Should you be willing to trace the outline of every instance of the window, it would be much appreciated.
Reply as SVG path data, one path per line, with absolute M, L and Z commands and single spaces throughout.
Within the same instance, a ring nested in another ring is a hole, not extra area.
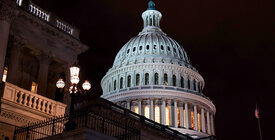
M 193 80 L 193 90 L 196 91 L 196 80 Z
M 177 123 L 178 127 L 180 127 L 180 115 L 179 108 L 177 108 L 177 120 L 178 118 Z
M 139 114 L 139 109 L 140 108 L 136 107 L 135 106 L 134 111 L 136 114 Z
M 127 87 L 131 87 L 131 77 L 132 76 L 128 75 L 127 80 Z
M 149 119 L 150 117 L 150 115 L 149 106 L 145 106 L 144 112 L 144 116 Z
M 173 86 L 176 86 L 176 77 L 177 76 L 173 75 Z
M 158 85 L 159 83 L 159 78 L 158 73 L 155 73 L 155 78 L 154 76 L 155 80 L 154 78 L 155 82 L 155 85 Z
M 166 121 L 165 125 L 168 125 L 169 127 L 170 123 L 170 111 L 169 107 L 166 107 L 165 110 L 166 117 Z
M 164 48 L 162 44 L 161 46 L 161 50 L 164 50 Z
M 133 53 L 136 49 L 136 48 L 135 46 L 133 49 Z
M 128 49 L 127 51 L 127 55 L 129 53 L 130 49 Z
M 187 82 L 188 86 L 188 89 L 190 89 L 190 79 L 188 77 L 188 84 Z
M 120 89 L 124 88 L 123 87 L 123 78 L 121 76 L 120 81 Z
M 116 80 L 114 81 L 114 85 L 113 89 L 116 90 Z
M 185 78 L 181 77 L 181 87 L 184 88 L 184 79 Z
M 167 85 L 168 85 L 168 76 L 165 72 L 164 77 L 164 83 L 162 84 Z
M 200 119 L 200 114 L 198 112 L 197 116 L 198 124 L 198 129 L 199 133 L 201 130 L 201 126 L 200 122 L 201 124 Z
M 155 106 L 155 122 L 161 123 L 160 122 L 160 107 L 159 106 Z
M 7 67 L 4 67 L 3 75 L 2 80 L 4 82 L 6 82 L 8 69 Z
M 158 49 L 157 48 L 156 44 L 155 46 L 154 44 L 154 50 Z
M 141 47 L 140 45 L 139 50 L 142 50 L 142 46 Z
M 145 75 L 145 85 L 149 85 L 149 74 L 147 72 Z
M 149 45 L 148 46 L 147 44 L 146 49 L 149 50 Z
M 168 45 L 168 50 L 170 53 L 170 47 Z
M 38 85 L 37 83 L 33 81 L 32 83 L 31 90 L 32 93 L 37 93 L 37 89 Z
M 195 125 L 194 112 L 192 110 L 191 115 L 191 127 L 194 131 L 195 128 Z
M 136 74 L 136 86 L 139 86 L 140 84 L 140 74 Z
M 109 82 L 109 93 L 111 90 L 111 84 Z

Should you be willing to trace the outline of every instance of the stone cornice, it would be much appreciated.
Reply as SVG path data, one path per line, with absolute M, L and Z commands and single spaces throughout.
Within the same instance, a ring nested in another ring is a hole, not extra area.
M 16 16 L 15 7 L 16 9 L 16 3 L 11 0 L 0 0 L 0 20 L 4 20 L 9 22 L 13 21 Z
M 84 44 L 80 42 L 80 40 L 68 34 L 63 32 L 49 24 L 45 22 L 31 14 L 23 10 L 18 8 L 20 11 L 19 15 L 18 13 L 18 18 L 23 18 L 25 22 L 26 21 L 27 21 L 31 24 L 39 28 L 49 34 L 55 38 L 61 39 L 60 40 L 60 42 L 63 42 L 68 45 L 69 48 L 73 50 L 78 54 L 79 54 L 86 51 L 89 47 Z

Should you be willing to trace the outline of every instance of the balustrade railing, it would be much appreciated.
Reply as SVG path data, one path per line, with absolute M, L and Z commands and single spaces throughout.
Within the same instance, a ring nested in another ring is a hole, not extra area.
M 17 86 L 10 83 L 6 82 L 4 86 L 3 99 L 7 100 L 16 104 L 23 106 L 27 108 L 30 108 L 36 111 L 42 112 L 47 114 L 53 116 L 61 115 L 65 113 L 65 109 L 66 105 L 60 102 L 52 100 L 48 98 L 31 92 L 27 90 L 21 88 Z
M 70 35 L 74 36 L 74 37 L 78 38 L 78 34 L 75 28 L 70 25 L 64 21 L 60 19 L 53 14 L 41 8 L 33 3 L 29 0 L 15 0 L 15 1 L 19 6 L 20 7 L 27 11 L 33 15 L 50 24 L 56 28 L 65 32 Z

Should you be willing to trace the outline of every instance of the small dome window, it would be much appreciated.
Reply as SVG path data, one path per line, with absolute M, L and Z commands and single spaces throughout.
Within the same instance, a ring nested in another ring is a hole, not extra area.
M 136 49 L 136 48 L 135 46 L 133 49 L 133 53 Z
M 149 50 L 149 45 L 148 46 L 147 44 L 146 49 Z
M 170 47 L 168 45 L 168 51 L 170 51 Z
M 177 49 L 173 48 L 174 52 L 176 52 L 176 50 Z
M 129 53 L 130 49 L 128 49 L 127 51 L 127 55 Z
M 155 46 L 154 44 L 154 50 L 158 49 L 157 48 L 156 44 Z
M 141 47 L 140 45 L 139 50 L 142 50 L 142 46 Z
M 161 50 L 164 50 L 164 48 L 162 44 L 161 46 Z

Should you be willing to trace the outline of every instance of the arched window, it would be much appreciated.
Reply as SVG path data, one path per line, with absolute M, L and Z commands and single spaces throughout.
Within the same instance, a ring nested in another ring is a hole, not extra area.
M 114 85 L 113 89 L 116 90 L 116 80 L 114 81 Z
M 185 78 L 181 77 L 181 87 L 184 88 L 184 79 Z
M 190 84 L 191 86 L 190 79 L 188 77 L 188 84 L 187 82 L 188 86 L 188 89 L 190 89 Z
M 176 86 L 176 77 L 177 76 L 173 75 L 173 86 Z
M 123 78 L 121 76 L 120 81 L 120 89 L 124 88 L 123 87 Z
M 149 119 L 150 117 L 150 115 L 149 106 L 145 106 L 144 112 L 144 116 Z
M 193 90 L 196 91 L 196 80 L 194 78 L 193 83 Z
M 161 50 L 164 50 L 164 48 L 162 44 L 161 46 Z
M 139 108 L 137 107 L 136 108 L 135 106 L 134 111 L 137 115 L 139 112 Z
M 140 74 L 136 74 L 136 86 L 139 86 L 140 84 Z
M 177 124 L 179 128 L 180 126 L 180 112 L 178 107 L 177 109 L 177 119 L 178 117 Z
M 149 45 L 148 46 L 147 44 L 146 49 L 149 50 Z
M 160 122 L 160 107 L 159 106 L 155 106 L 155 122 L 161 123 Z
M 191 127 L 194 131 L 195 128 L 195 125 L 194 112 L 192 110 L 191 115 Z
M 198 84 L 198 92 L 201 93 L 201 86 L 199 81 Z
M 109 93 L 111 90 L 111 84 L 109 82 Z
M 131 77 L 132 76 L 128 75 L 127 80 L 127 87 L 131 87 Z
M 166 124 L 164 124 L 169 126 L 170 124 L 170 111 L 169 107 L 167 107 L 165 108 L 166 120 Z
M 168 76 L 165 72 L 164 77 L 164 83 L 162 84 L 167 85 L 168 85 Z
M 158 85 L 159 83 L 159 77 L 158 73 L 155 73 L 155 78 L 154 76 L 155 80 L 154 78 L 155 85 Z
M 198 124 L 198 130 L 200 133 L 201 129 L 201 125 L 200 118 L 201 120 L 200 115 L 198 112 L 197 116 Z
M 149 73 L 146 73 L 145 76 L 145 85 L 149 85 Z

